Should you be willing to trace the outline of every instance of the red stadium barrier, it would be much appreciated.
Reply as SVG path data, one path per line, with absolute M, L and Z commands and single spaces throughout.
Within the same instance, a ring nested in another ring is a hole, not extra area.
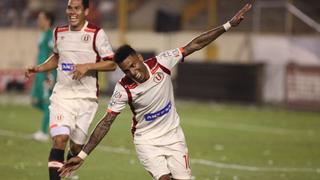
M 32 80 L 34 78 L 26 79 L 24 75 L 24 70 L 18 69 L 8 69 L 4 70 L 0 70 L 0 92 L 11 91 L 25 92 L 31 88 Z

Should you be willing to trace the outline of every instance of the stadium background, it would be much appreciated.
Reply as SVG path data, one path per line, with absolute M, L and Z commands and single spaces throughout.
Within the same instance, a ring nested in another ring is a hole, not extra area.
M 174 75 L 174 83 L 178 99 L 178 107 L 189 146 L 193 171 L 195 179 L 230 179 L 234 180 L 245 179 L 320 179 L 319 129 L 320 121 L 319 115 L 320 105 L 320 2 L 316 0 L 256 0 L 253 8 L 241 25 L 225 34 L 211 45 L 187 58 L 186 63 L 179 65 Z M 29 89 L 31 81 L 24 78 L 22 69 L 36 62 L 38 31 L 36 27 L 37 13 L 42 9 L 53 11 L 56 16 L 56 25 L 66 24 L 65 7 L 68 0 L 0 0 L 0 32 L 1 36 L 0 61 L 0 165 L 1 179 L 46 179 L 46 158 L 50 143 L 41 144 L 30 140 L 28 135 L 38 129 L 41 113 L 30 107 Z M 167 49 L 183 46 L 199 33 L 215 26 L 224 24 L 247 0 L 161 0 L 93 0 L 91 6 L 90 19 L 104 28 L 115 48 L 126 42 L 131 44 L 148 57 Z M 110 132 L 110 136 L 103 141 L 101 146 L 89 159 L 79 173 L 82 179 L 151 179 L 136 159 L 129 131 L 131 114 L 127 110 L 119 118 Z M 119 71 L 115 73 L 100 73 L 100 79 L 103 95 L 100 101 L 100 108 L 96 121 L 102 116 L 114 84 L 121 75 Z

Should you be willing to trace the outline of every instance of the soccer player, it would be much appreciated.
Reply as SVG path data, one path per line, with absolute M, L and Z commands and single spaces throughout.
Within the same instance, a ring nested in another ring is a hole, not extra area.
M 91 135 L 89 140 L 77 156 L 68 160 L 65 164 L 59 171 L 61 176 L 65 176 L 82 165 L 86 156 L 94 149 L 107 133 L 119 113 L 129 104 L 133 114 L 132 131 L 135 147 L 139 160 L 147 171 L 151 174 L 154 179 L 161 180 L 180 179 L 182 180 L 191 179 L 191 171 L 188 158 L 188 152 L 183 131 L 180 126 L 180 121 L 175 106 L 173 94 L 173 89 L 170 75 L 173 67 L 180 61 L 192 53 L 201 49 L 209 44 L 232 27 L 239 25 L 243 18 L 245 13 L 251 8 L 251 4 L 247 4 L 229 21 L 224 25 L 208 31 L 200 35 L 194 39 L 184 47 L 166 51 L 153 58 L 144 61 L 141 55 L 128 45 L 121 46 L 114 55 L 114 60 L 126 75 L 117 83 L 112 97 L 108 106 L 107 113 L 98 124 Z
M 55 28 L 54 33 L 54 45 L 53 54 L 42 64 L 37 66 L 31 67 L 26 70 L 26 77 L 29 77 L 32 73 L 45 72 L 49 71 L 53 69 L 57 69 L 57 80 L 50 98 L 50 133 L 53 142 L 48 161 L 49 174 L 50 180 L 59 180 L 61 179 L 57 171 L 63 165 L 64 159 L 64 152 L 69 139 L 70 141 L 70 150 L 67 158 L 77 155 L 81 149 L 87 138 L 88 129 L 95 115 L 98 106 L 97 99 L 98 88 L 97 79 L 97 71 L 114 71 L 117 65 L 112 61 L 113 52 L 107 36 L 104 31 L 86 20 L 89 10 L 89 0 L 69 0 L 66 11 L 70 25 Z
M 41 142 L 49 140 L 48 132 L 49 122 L 49 97 L 51 94 L 53 85 L 55 81 L 56 77 L 56 72 L 55 70 L 52 72 L 44 73 L 40 73 L 36 74 L 32 85 L 32 89 L 31 93 L 33 106 L 39 109 L 43 112 L 43 117 L 41 123 L 41 129 L 32 135 L 32 138 L 36 140 Z M 42 32 L 40 38 L 38 42 L 38 51 L 37 64 L 41 64 L 51 55 L 53 47 L 53 33 L 52 26 L 54 22 L 54 18 L 53 14 L 45 11 L 41 11 L 38 16 L 38 26 Z

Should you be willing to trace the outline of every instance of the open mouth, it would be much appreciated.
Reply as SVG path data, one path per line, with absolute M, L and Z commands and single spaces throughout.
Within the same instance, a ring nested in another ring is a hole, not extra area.
M 78 19 L 76 16 L 69 16 L 69 21 L 72 23 L 76 23 Z
M 140 79 L 141 78 L 141 74 L 139 72 L 135 77 L 136 79 Z

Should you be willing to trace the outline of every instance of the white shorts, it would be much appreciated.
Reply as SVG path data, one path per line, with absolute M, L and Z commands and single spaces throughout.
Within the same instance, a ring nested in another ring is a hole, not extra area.
M 185 142 L 178 142 L 170 145 L 160 146 L 155 145 L 137 144 L 135 145 L 136 151 L 139 159 L 141 163 L 148 172 L 151 173 L 154 179 L 158 179 L 162 176 L 167 174 L 171 174 L 174 179 L 178 179 L 189 180 L 191 179 L 191 171 L 189 162 L 188 151 L 187 147 Z
M 49 107 L 50 113 L 50 132 L 52 137 L 57 135 L 68 134 L 71 140 L 77 144 L 84 144 L 87 139 L 88 130 L 92 121 L 93 121 L 95 115 L 98 108 L 98 104 L 96 99 L 67 99 L 58 97 L 53 95 L 50 99 L 51 103 Z M 70 131 L 67 134 L 66 131 L 62 131 L 56 130 L 60 127 L 68 127 Z

